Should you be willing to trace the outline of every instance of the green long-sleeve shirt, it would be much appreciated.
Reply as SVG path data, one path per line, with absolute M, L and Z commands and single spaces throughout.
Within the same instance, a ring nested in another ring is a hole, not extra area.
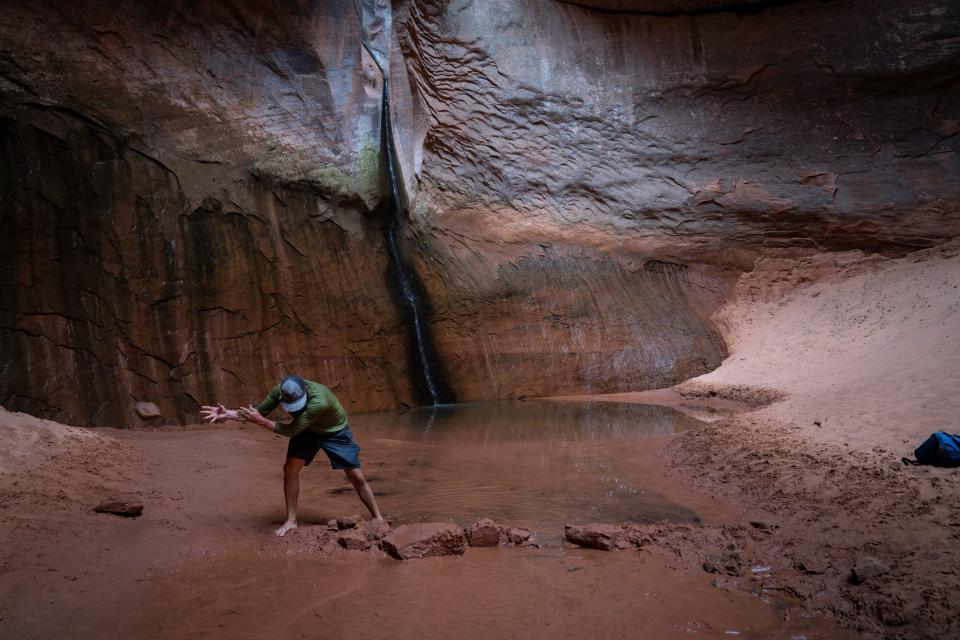
M 293 436 L 308 428 L 316 432 L 324 434 L 335 433 L 347 425 L 347 414 L 331 390 L 323 385 L 309 380 L 305 380 L 307 388 L 307 402 L 302 410 L 293 415 L 293 421 L 288 423 L 275 422 L 274 431 L 279 434 L 289 437 Z M 266 416 L 280 404 L 281 398 L 280 386 L 276 385 L 256 408 L 262 415 Z

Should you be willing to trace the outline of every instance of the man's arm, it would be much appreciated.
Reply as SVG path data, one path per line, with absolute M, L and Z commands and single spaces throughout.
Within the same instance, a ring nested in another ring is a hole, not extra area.
M 297 414 L 292 421 L 288 423 L 274 422 L 264 417 L 256 407 L 251 406 L 238 409 L 239 416 L 246 421 L 270 430 L 274 433 L 288 437 L 295 436 L 313 424 L 325 409 L 324 405 L 314 405 Z
M 256 405 L 256 409 L 259 414 L 263 416 L 267 416 L 280 404 L 281 396 L 281 390 L 279 385 L 275 385 L 271 390 L 266 397 L 260 404 Z
M 280 433 L 277 431 L 278 423 L 268 419 L 261 414 L 257 407 L 251 405 L 246 407 L 242 407 L 236 411 L 239 418 L 249 423 L 255 424 L 275 433 Z
M 215 406 L 201 406 L 200 414 L 201 422 L 208 423 L 223 422 L 229 420 L 242 420 L 237 411 L 225 408 L 222 404 L 219 403 Z

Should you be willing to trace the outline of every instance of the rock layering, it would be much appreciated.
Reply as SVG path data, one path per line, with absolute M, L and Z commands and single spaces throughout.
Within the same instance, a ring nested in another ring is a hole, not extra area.
M 457 3 L 425 0 L 382 4 L 394 32 L 377 36 L 390 67 L 395 138 L 410 206 L 404 249 L 422 279 L 429 326 L 456 397 L 473 399 L 580 392 L 613 392 L 668 385 L 716 367 L 727 351 L 709 316 L 731 283 L 729 270 L 748 268 L 758 255 L 851 247 L 895 254 L 960 234 L 958 54 L 960 7 L 903 0 L 857 2 L 511 2 Z M 152 399 L 168 422 L 192 421 L 201 402 L 255 402 L 281 375 L 295 370 L 328 382 L 351 410 L 396 407 L 417 397 L 408 349 L 411 328 L 399 307 L 382 240 L 381 77 L 360 43 L 365 29 L 352 0 L 268 7 L 252 0 L 186 7 L 181 3 L 54 2 L 0 4 L 0 224 L 0 346 L 6 357 L 0 376 L 0 400 L 5 406 L 82 425 L 137 424 L 130 397 Z
M 421 278 L 428 325 L 453 394 L 462 399 L 637 390 L 669 385 L 715 368 L 727 351 L 709 316 L 731 283 L 729 270 L 748 268 L 760 254 L 854 248 L 898 253 L 960 234 L 958 53 L 960 8 L 903 0 L 857 2 L 553 2 L 452 3 L 448 0 L 364 4 L 374 13 L 362 21 L 352 0 L 269 7 L 251 0 L 186 7 L 181 3 L 53 2 L 0 4 L 0 225 L 0 351 L 0 400 L 5 406 L 80 425 L 138 424 L 130 397 L 152 399 L 167 422 L 193 422 L 200 404 L 254 402 L 282 375 L 295 371 L 328 383 L 351 409 L 387 409 L 419 399 L 410 335 L 382 239 L 384 188 L 380 123 L 382 78 L 360 42 L 366 34 L 389 66 L 394 136 L 410 211 L 403 234 L 405 254 Z

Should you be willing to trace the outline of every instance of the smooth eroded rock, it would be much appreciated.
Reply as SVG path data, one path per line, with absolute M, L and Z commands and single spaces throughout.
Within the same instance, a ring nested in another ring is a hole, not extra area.
M 139 417 L 143 419 L 151 419 L 161 417 L 161 412 L 157 405 L 151 402 L 137 402 L 134 406 L 134 410 Z
M 467 531 L 467 536 L 470 546 L 477 547 L 493 547 L 499 544 L 502 528 L 491 519 L 487 518 L 483 518 L 472 525 Z
M 402 525 L 391 532 L 382 540 L 383 547 L 389 554 L 398 559 L 409 559 L 433 556 L 458 555 L 465 553 L 467 545 L 467 539 L 463 528 L 451 523 L 420 523 L 418 524 Z

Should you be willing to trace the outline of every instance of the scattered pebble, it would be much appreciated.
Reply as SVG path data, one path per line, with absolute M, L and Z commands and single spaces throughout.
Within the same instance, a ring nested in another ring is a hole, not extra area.
M 891 570 L 888 565 L 876 558 L 871 556 L 861 557 L 852 569 L 849 580 L 852 584 L 859 585 L 870 579 L 887 573 Z
M 143 505 L 137 502 L 118 500 L 109 500 L 101 503 L 93 509 L 97 513 L 105 513 L 125 517 L 139 517 L 143 511 Z

